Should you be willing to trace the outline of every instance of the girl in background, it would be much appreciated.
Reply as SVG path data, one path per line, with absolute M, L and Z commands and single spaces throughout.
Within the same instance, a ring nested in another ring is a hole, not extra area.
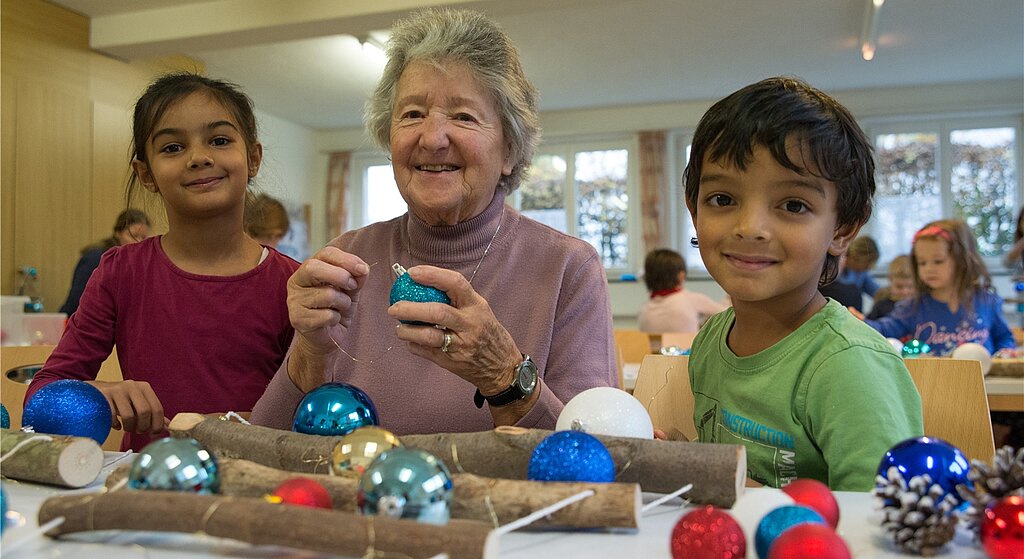
M 77 310 L 81 296 L 90 277 L 99 264 L 102 254 L 113 247 L 141 241 L 149 237 L 151 224 L 147 215 L 139 209 L 126 209 L 119 214 L 115 222 L 112 236 L 84 247 L 81 251 L 81 257 L 76 265 L 69 294 L 59 311 L 70 315 Z
M 902 339 L 907 336 L 930 345 L 932 355 L 943 356 L 950 354 L 957 346 L 969 342 L 981 344 L 991 353 L 1012 353 L 1015 346 L 1012 333 L 1002 314 L 1002 300 L 991 288 L 991 279 L 988 271 L 977 251 L 975 237 L 963 220 L 948 219 L 931 222 L 915 234 L 911 255 L 916 296 L 898 303 L 889 316 L 865 322 L 887 337 Z
M 165 75 L 152 83 L 135 105 L 129 202 L 140 187 L 159 196 L 168 216 L 168 233 L 138 243 L 116 247 L 105 253 L 57 347 L 28 388 L 26 402 L 44 385 L 65 378 L 85 380 L 103 392 L 113 410 L 112 426 L 126 431 L 121 448 L 138 450 L 165 430 L 167 418 L 184 411 L 203 413 L 250 410 L 280 365 L 293 336 L 286 305 L 286 283 L 298 263 L 246 235 L 242 224 L 250 180 L 256 176 L 262 157 L 251 100 L 231 84 L 189 73 Z M 116 344 L 123 382 L 95 382 L 98 368 Z

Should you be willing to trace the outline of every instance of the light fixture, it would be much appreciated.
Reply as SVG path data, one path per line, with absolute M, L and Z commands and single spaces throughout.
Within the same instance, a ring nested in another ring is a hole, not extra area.
M 861 35 L 861 50 L 864 61 L 871 61 L 875 55 L 877 36 L 878 16 L 881 8 L 886 0 L 866 0 L 867 4 L 867 9 Z
M 389 37 L 386 32 L 370 32 L 358 38 L 365 52 L 367 49 L 375 49 L 381 53 L 384 53 L 385 49 L 385 45 Z

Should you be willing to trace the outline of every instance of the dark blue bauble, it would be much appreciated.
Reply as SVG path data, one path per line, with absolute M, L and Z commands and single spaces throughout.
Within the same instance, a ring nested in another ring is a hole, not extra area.
M 401 447 L 396 447 L 380 454 L 359 478 L 357 500 L 358 506 L 363 515 L 376 515 L 412 519 L 429 524 L 446 524 L 449 518 L 453 484 L 450 473 L 442 461 L 426 451 Z
M 819 513 L 808 507 L 801 505 L 785 505 L 772 510 L 762 518 L 757 527 L 755 534 L 755 546 L 758 556 L 762 559 L 767 559 L 771 545 L 786 530 L 795 526 L 806 523 L 815 523 L 828 526 L 827 522 Z
M 11 424 L 10 415 L 6 407 L 2 404 L 0 404 L 0 428 L 6 429 L 10 429 Z
M 589 482 L 600 483 L 612 482 L 615 478 L 615 467 L 612 457 L 602 442 L 593 436 L 581 431 L 558 431 L 548 436 L 540 442 L 534 450 L 529 463 L 527 475 L 529 480 L 540 481 Z
M 216 457 L 195 439 L 185 439 L 163 438 L 146 445 L 135 458 L 128 476 L 128 486 L 133 489 L 190 492 L 201 494 L 214 494 L 219 492 L 220 471 Z
M 947 494 L 952 495 L 959 504 L 962 500 L 955 486 L 964 485 L 973 489 L 973 485 L 968 476 L 970 466 L 969 462 L 959 449 L 944 440 L 930 437 L 919 437 L 905 440 L 897 444 L 884 454 L 876 473 L 884 478 L 890 467 L 896 467 L 908 483 L 912 477 L 928 474 L 933 482 L 939 484 Z
M 83 381 L 66 379 L 56 381 L 43 387 L 33 395 L 25 407 L 22 419 L 22 426 L 31 426 L 35 432 L 40 433 L 75 436 L 92 438 L 102 445 L 109 434 L 112 423 L 112 412 L 106 399 L 98 389 Z
M 437 302 L 451 305 L 450 299 L 445 292 L 433 287 L 424 285 L 413 281 L 407 272 L 399 276 L 392 285 L 390 292 L 390 305 L 394 305 L 397 301 L 407 301 L 423 303 Z M 430 326 L 432 325 L 418 321 L 404 321 L 403 319 L 402 323 L 417 325 L 425 325 Z
M 308 393 L 302 400 L 296 410 L 293 423 L 293 431 L 301 433 L 328 436 L 343 436 L 361 427 L 379 425 L 378 415 L 373 403 L 367 394 L 358 387 L 344 383 L 326 383 Z

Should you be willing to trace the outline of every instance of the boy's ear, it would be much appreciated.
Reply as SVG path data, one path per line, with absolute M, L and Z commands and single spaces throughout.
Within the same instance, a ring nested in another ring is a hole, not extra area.
M 256 142 L 249 151 L 249 162 L 248 179 L 251 180 L 257 175 L 262 159 L 262 145 L 258 142 Z
M 832 256 L 840 256 L 846 252 L 850 243 L 858 234 L 863 224 L 850 224 L 837 227 L 833 238 L 830 243 L 828 251 Z
M 159 189 L 155 182 L 147 164 L 137 159 L 133 159 L 132 164 L 133 170 L 138 178 L 142 186 L 147 190 L 154 193 L 158 193 Z

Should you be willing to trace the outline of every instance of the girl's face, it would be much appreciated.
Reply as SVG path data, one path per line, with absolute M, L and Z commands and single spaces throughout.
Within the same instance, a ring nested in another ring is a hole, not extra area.
M 949 243 L 941 238 L 933 237 L 921 237 L 914 245 L 914 254 L 919 280 L 933 292 L 948 292 L 954 289 L 955 264 L 949 252 Z
M 238 122 L 222 104 L 206 92 L 195 92 L 171 105 L 159 120 L 147 142 L 148 162 L 133 161 L 133 167 L 144 187 L 159 194 L 163 198 L 169 219 L 182 218 L 207 218 L 233 212 L 241 219 L 248 181 L 257 173 L 261 159 L 262 149 L 260 144 L 247 148 Z

